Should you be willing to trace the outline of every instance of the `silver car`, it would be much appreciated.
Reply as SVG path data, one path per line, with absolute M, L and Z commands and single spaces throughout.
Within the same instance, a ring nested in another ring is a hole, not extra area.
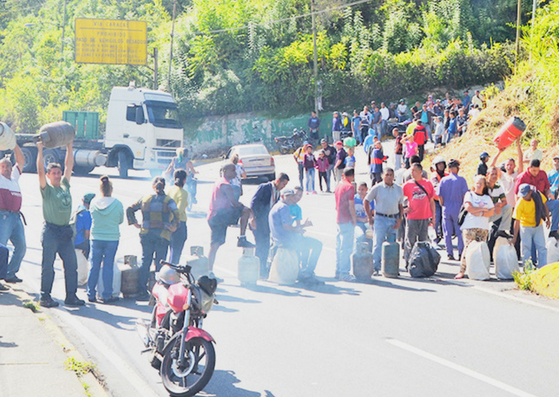
M 258 177 L 264 177 L 271 181 L 275 179 L 275 165 L 273 157 L 269 153 L 266 147 L 262 144 L 250 144 L 236 145 L 230 148 L 224 158 L 229 160 L 236 154 L 238 154 L 239 162 L 245 170 L 247 178 Z

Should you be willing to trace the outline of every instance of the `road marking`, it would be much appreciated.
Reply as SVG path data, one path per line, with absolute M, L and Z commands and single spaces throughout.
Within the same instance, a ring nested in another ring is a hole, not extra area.
M 536 397 L 535 395 L 528 393 L 490 377 L 477 372 L 427 352 L 395 339 L 386 339 L 387 342 L 395 346 L 427 359 L 454 370 L 503 390 L 517 396 L 524 397 Z

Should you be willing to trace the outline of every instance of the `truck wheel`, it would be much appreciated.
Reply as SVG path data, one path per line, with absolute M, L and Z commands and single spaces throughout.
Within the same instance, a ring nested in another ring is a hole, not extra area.
M 87 166 L 74 166 L 73 171 L 74 174 L 78 176 L 84 176 L 88 175 L 91 171 L 93 171 L 95 167 Z
M 122 150 L 118 152 L 118 164 L 119 176 L 122 178 L 128 178 L 128 171 L 130 167 L 130 156 L 124 151 Z
M 43 158 L 45 166 L 45 170 L 49 163 L 59 163 L 60 165 L 60 160 L 57 151 L 54 149 L 44 149 L 43 154 Z
M 26 147 L 22 147 L 21 150 L 24 156 L 25 162 L 22 172 L 31 173 L 36 172 L 36 163 L 37 149 L 35 148 Z

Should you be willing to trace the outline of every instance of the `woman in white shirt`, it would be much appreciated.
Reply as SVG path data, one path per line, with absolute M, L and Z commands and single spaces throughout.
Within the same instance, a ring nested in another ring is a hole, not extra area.
M 461 265 L 459 273 L 455 276 L 455 280 L 463 278 L 466 268 L 466 252 L 469 245 L 472 241 L 478 241 L 482 242 L 487 240 L 488 235 L 490 228 L 489 218 L 494 214 L 494 205 L 492 200 L 488 193 L 488 186 L 486 178 L 482 175 L 477 175 L 474 180 L 473 188 L 464 195 L 464 207 L 467 212 L 464 222 L 461 227 L 464 241 L 464 249 L 461 255 Z

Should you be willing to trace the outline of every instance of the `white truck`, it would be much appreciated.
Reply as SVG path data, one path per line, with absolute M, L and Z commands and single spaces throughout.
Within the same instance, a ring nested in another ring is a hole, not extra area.
M 64 112 L 63 119 L 73 125 L 76 131 L 76 138 L 74 142 L 74 157 L 75 161 L 74 172 L 78 174 L 87 174 L 97 166 L 118 167 L 120 177 L 126 178 L 130 169 L 150 171 L 152 175 L 159 175 L 168 165 L 175 154 L 177 148 L 183 146 L 183 130 L 178 118 L 178 107 L 170 93 L 140 88 L 131 87 L 113 87 L 108 105 L 106 127 L 103 139 L 100 139 L 98 125 L 98 114 L 93 112 Z M 16 134 L 18 144 L 22 149 L 26 160 L 24 172 L 34 172 L 36 167 L 36 148 L 33 140 L 34 134 Z M 64 148 L 44 149 L 45 162 L 63 162 L 65 152 Z

